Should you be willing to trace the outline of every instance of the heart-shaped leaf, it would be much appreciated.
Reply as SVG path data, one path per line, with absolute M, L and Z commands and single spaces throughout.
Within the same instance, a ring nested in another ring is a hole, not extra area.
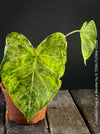
M 28 122 L 39 110 L 40 110 L 51 101 L 61 86 L 61 82 L 60 77 L 62 77 L 64 73 L 65 70 L 66 56 L 67 43 L 65 39 L 65 35 L 61 33 L 58 32 L 53 34 L 49 36 L 39 45 L 37 49 L 34 49 L 33 47 L 27 38 L 23 35 L 19 33 L 14 32 L 10 34 L 9 34 L 6 39 L 6 44 L 4 53 L 4 57 L 1 66 L 1 76 L 3 83 L 14 103 L 18 108 L 25 116 Z
M 97 31 L 95 23 L 92 19 L 87 25 L 87 22 L 84 23 L 80 31 L 81 43 L 81 49 L 83 56 L 84 60 L 84 64 L 86 65 L 86 61 L 91 55 L 96 45 Z

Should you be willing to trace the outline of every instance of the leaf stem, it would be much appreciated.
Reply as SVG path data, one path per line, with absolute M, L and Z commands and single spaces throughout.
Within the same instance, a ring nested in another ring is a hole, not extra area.
M 67 37 L 72 34 L 78 32 L 80 32 L 80 30 L 76 30 L 74 31 L 73 31 L 65 35 L 65 37 Z

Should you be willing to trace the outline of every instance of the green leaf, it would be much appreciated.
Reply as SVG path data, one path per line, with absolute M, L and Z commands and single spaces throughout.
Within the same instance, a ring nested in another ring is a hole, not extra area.
M 85 22 L 80 30 L 81 44 L 81 49 L 84 60 L 84 64 L 86 65 L 86 61 L 91 55 L 96 45 L 97 31 L 95 23 L 92 19 L 89 23 Z
M 34 49 L 32 45 L 27 38 L 23 35 L 19 33 L 14 32 L 10 34 L 9 34 L 6 39 L 6 44 L 4 54 L 4 56 L 1 67 L 1 76 L 3 83 L 14 103 L 18 108 L 25 116 L 28 122 L 39 110 L 40 110 L 51 101 L 61 86 L 61 81 L 60 79 L 63 75 L 65 70 L 66 56 L 67 42 L 66 42 L 64 34 L 58 32 L 53 34 L 49 36 L 39 45 L 37 49 Z

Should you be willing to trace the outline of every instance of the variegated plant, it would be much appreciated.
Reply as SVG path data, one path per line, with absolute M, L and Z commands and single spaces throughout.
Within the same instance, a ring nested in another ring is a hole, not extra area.
M 94 49 L 96 44 L 97 32 L 95 24 L 93 20 L 89 22 L 89 23 L 85 22 L 80 30 L 77 30 L 65 35 L 62 33 L 58 32 L 54 33 L 49 36 L 35 49 L 27 38 L 23 35 L 19 33 L 13 32 L 8 35 L 6 39 L 6 43 L 4 52 L 4 56 L 3 60 L 1 64 L 1 75 L 2 81 L 14 103 L 18 108 L 24 115 L 28 121 L 40 110 L 52 100 L 52 99 L 56 94 L 60 88 L 62 83 L 60 79 L 64 74 L 65 70 L 66 57 L 67 53 L 67 44 L 66 37 L 76 32 L 80 32 L 81 42 L 81 48 L 84 60 L 85 65 L 86 65 L 86 61 L 90 56 L 92 53 Z

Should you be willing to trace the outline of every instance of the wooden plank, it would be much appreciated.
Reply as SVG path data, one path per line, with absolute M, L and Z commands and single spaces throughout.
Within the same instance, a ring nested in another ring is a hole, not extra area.
M 48 134 L 47 128 L 46 125 L 46 120 L 45 119 L 41 121 L 36 124 L 30 125 L 21 125 L 17 124 L 14 122 L 9 120 L 9 119 L 8 117 L 7 130 L 7 134 Z
M 4 96 L 0 91 L 0 134 L 4 134 L 4 118 L 5 112 L 4 114 L 5 110 L 5 101 Z
M 4 134 L 4 127 L 3 120 L 4 114 L 0 113 L 0 134 Z
M 81 89 L 79 90 L 72 90 L 70 91 L 76 103 L 80 110 L 83 115 L 83 116 L 87 123 L 89 128 L 90 128 L 91 133 L 96 134 L 100 134 L 100 91 L 96 97 L 95 95 L 95 91 L 92 89 Z
M 49 104 L 47 109 L 47 113 L 48 123 L 50 131 L 51 134 L 90 134 L 90 133 L 86 125 L 79 112 L 68 91 L 68 90 L 64 91 L 59 91 L 52 101 Z

